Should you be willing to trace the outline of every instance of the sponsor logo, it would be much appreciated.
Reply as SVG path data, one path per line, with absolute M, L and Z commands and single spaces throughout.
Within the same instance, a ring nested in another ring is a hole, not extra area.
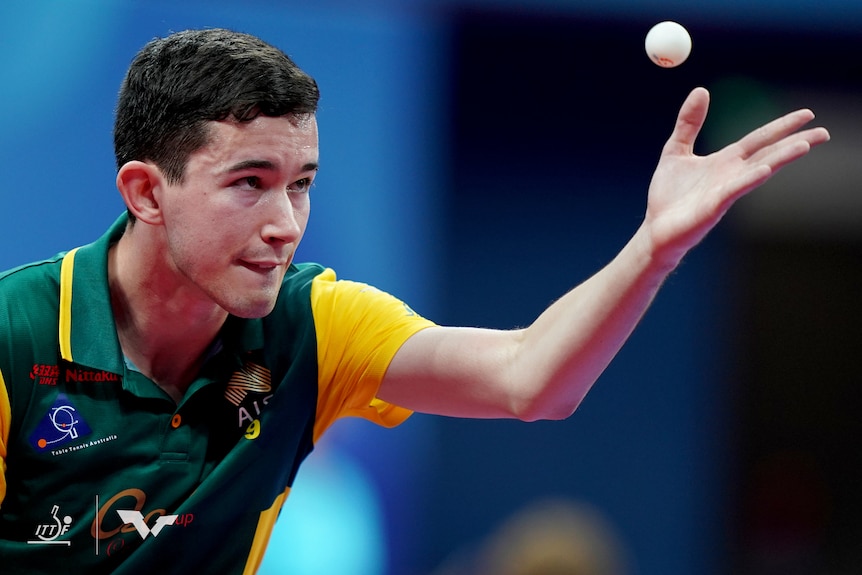
M 126 524 L 131 524 L 144 541 L 151 533 L 153 537 L 157 537 L 158 535 L 165 526 L 172 525 L 176 522 L 178 515 L 165 515 L 157 516 L 154 524 L 151 529 L 144 520 L 144 516 L 140 511 L 134 510 L 126 510 L 118 509 L 117 513 Z
M 260 422 L 258 418 L 262 411 L 263 407 L 267 405 L 272 396 L 271 373 L 266 367 L 252 362 L 248 362 L 232 375 L 225 389 L 225 398 L 232 404 L 237 407 L 238 427 L 245 428 L 245 438 L 254 439 L 260 434 Z
M 65 382 L 120 382 L 120 376 L 110 372 L 99 370 L 93 370 L 78 368 L 70 368 L 62 371 Z M 31 370 L 29 377 L 41 385 L 57 385 L 61 372 L 58 365 L 39 364 L 35 364 Z
M 65 378 L 65 382 L 120 382 L 120 376 L 110 372 L 99 370 L 93 370 L 77 368 L 71 368 L 64 371 Z
M 67 540 L 59 539 L 68 532 L 73 521 L 71 517 L 67 515 L 62 517 L 58 517 L 59 505 L 53 505 L 50 516 L 52 518 L 45 523 L 37 525 L 35 532 L 36 539 L 26 541 L 28 544 L 55 545 L 63 545 L 70 546 L 71 542 Z
M 114 537 L 128 533 L 136 533 L 143 541 L 150 537 L 167 536 L 166 528 L 188 527 L 194 520 L 194 515 L 190 513 L 169 515 L 164 508 L 150 508 L 147 504 L 147 496 L 143 490 L 131 488 L 119 492 L 100 505 L 98 496 L 95 501 L 96 516 L 91 527 L 91 535 L 96 539 L 96 555 L 100 553 L 101 543 L 108 541 L 106 551 L 108 555 L 118 552 L 125 546 L 125 540 Z
M 35 381 L 41 385 L 56 385 L 59 375 L 59 367 L 55 365 L 37 364 L 33 366 L 30 375 L 30 379 Z
M 39 451 L 44 451 L 56 448 L 79 439 L 90 434 L 92 430 L 65 394 L 60 393 L 52 406 L 39 423 L 30 438 L 31 445 Z

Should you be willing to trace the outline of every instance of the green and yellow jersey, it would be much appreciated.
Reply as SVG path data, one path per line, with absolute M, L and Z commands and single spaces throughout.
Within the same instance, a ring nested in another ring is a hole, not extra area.
M 10 270 L 0 277 L 0 560 L 3 573 L 110 573 L 183 572 L 254 573 L 260 563 L 273 525 L 300 465 L 322 433 L 340 417 L 357 416 L 388 427 L 401 423 L 411 412 L 375 398 L 378 386 L 396 350 L 414 333 L 433 324 L 390 295 L 363 284 L 336 279 L 334 272 L 315 264 L 294 264 L 288 271 L 274 311 L 263 319 L 228 318 L 199 375 L 179 404 L 125 360 L 116 335 L 107 280 L 107 249 L 122 235 L 127 219 L 122 216 L 100 240 L 49 260 Z

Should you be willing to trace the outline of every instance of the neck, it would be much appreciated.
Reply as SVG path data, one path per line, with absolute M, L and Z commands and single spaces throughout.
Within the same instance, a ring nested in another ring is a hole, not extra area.
M 134 229 L 127 229 L 120 241 L 109 250 L 108 274 L 112 305 L 118 337 L 124 355 L 145 375 L 156 383 L 178 403 L 191 383 L 196 378 L 207 351 L 219 332 L 227 316 L 225 311 L 211 302 L 192 298 L 160 260 L 161 249 L 137 249 Z

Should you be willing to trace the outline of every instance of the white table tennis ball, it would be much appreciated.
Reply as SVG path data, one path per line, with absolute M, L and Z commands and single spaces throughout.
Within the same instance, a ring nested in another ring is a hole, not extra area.
M 657 24 L 650 29 L 646 36 L 645 43 L 645 48 L 648 55 L 655 64 L 667 68 L 675 67 L 683 63 L 688 57 L 691 51 L 692 42 L 688 31 L 681 25 L 672 21 L 665 21 Z

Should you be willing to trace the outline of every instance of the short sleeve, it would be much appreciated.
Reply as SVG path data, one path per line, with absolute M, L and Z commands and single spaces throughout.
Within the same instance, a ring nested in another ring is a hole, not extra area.
M 419 315 L 402 301 L 387 293 L 366 284 L 344 280 L 337 280 L 334 271 L 327 269 L 313 279 L 311 301 L 317 338 L 319 394 L 315 434 L 315 439 L 339 417 L 357 416 L 387 427 L 398 425 L 413 412 L 385 402 L 375 397 L 382 379 L 393 357 L 404 342 L 415 333 L 435 324 Z
M 9 439 L 11 424 L 11 407 L 5 382 L 1 371 L 0 374 L 0 508 L 6 496 L 6 481 L 5 477 L 6 471 L 6 467 L 7 447 Z

